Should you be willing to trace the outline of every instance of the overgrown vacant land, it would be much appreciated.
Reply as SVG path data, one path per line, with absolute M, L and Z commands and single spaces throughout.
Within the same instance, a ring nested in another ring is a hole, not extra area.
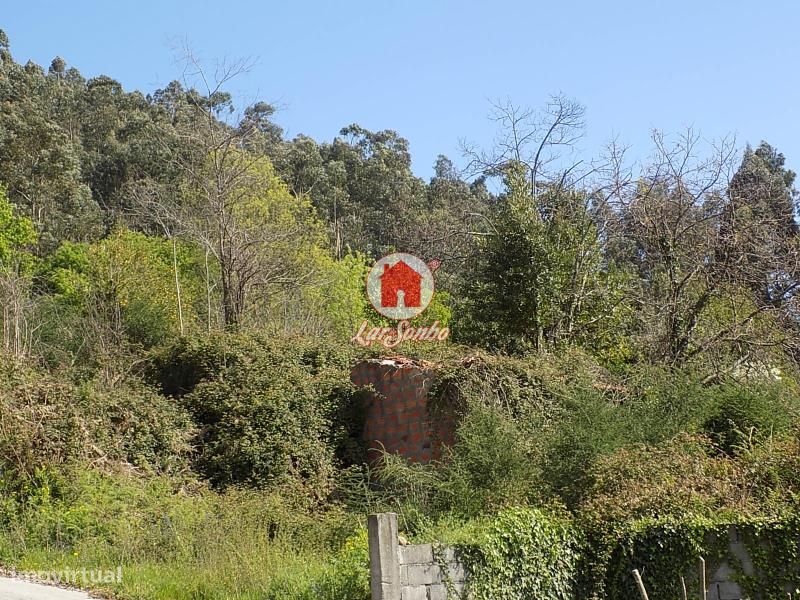
M 643 568 L 654 598 L 678 598 L 679 578 L 701 554 L 714 558 L 707 537 L 733 523 L 772 540 L 758 555 L 757 574 L 742 580 L 752 597 L 775 598 L 783 584 L 800 584 L 797 517 L 800 488 L 800 310 L 800 241 L 795 211 L 794 174 L 768 142 L 739 150 L 724 142 L 706 148 L 691 131 L 675 139 L 656 133 L 651 162 L 634 170 L 618 146 L 595 160 L 573 161 L 568 149 L 583 129 L 583 107 L 556 96 L 536 115 L 507 103 L 496 106 L 499 145 L 481 152 L 465 147 L 470 172 L 462 173 L 443 155 L 427 183 L 411 173 L 408 143 L 396 133 L 349 125 L 331 142 L 284 137 L 265 102 L 239 108 L 225 89 L 237 69 L 217 70 L 220 80 L 177 81 L 150 94 L 126 91 L 109 76 L 87 80 L 57 57 L 47 69 L 14 61 L 6 36 L 0 32 L 0 284 L 3 350 L 0 368 L 0 562 L 16 569 L 124 566 L 123 582 L 105 585 L 106 591 L 128 599 L 368 599 L 365 516 L 372 511 L 396 511 L 407 539 L 461 543 L 469 550 L 478 598 L 632 598 L 631 568 Z M 433 304 L 417 319 L 450 327 L 453 343 L 397 347 L 396 351 L 430 360 L 437 375 L 430 402 L 454 402 L 459 416 L 455 443 L 438 462 L 422 465 L 389 456 L 370 467 L 361 435 L 363 394 L 350 383 L 350 367 L 363 356 L 349 340 L 363 320 L 388 326 L 368 305 L 363 278 L 374 260 L 394 249 L 441 261 Z

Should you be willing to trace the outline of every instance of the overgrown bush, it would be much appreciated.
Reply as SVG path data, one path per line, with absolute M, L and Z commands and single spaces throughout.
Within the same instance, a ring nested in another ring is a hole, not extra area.
M 527 437 L 524 429 L 495 408 L 477 407 L 463 418 L 456 434 L 456 444 L 447 458 L 443 488 L 447 500 L 453 512 L 467 516 L 498 510 L 505 506 L 525 504 L 537 497 L 541 497 L 537 488 L 541 478 L 540 466 L 536 460 L 537 440 Z
M 771 381 L 758 386 L 722 385 L 714 392 L 714 410 L 704 424 L 704 428 L 721 450 L 729 454 L 735 454 L 745 446 L 761 441 L 770 436 L 783 434 L 796 422 L 800 413 L 800 400 L 794 387 L 786 383 Z
M 683 431 L 696 431 L 709 413 L 710 401 L 707 390 L 687 372 L 670 372 L 660 368 L 641 366 L 592 384 L 572 385 L 562 395 L 564 417 L 549 431 L 542 461 L 545 484 L 572 507 L 579 503 L 585 492 L 591 485 L 592 465 L 599 459 L 619 449 L 643 444 L 656 445 L 666 441 Z
M 84 464 L 67 470 L 41 470 L 26 489 L 25 502 L 10 507 L 0 504 L 0 560 L 21 570 L 64 567 L 109 569 L 122 564 L 124 572 L 123 581 L 106 587 L 120 598 L 221 599 L 258 598 L 300 600 L 365 600 L 369 597 L 366 532 L 359 520 L 332 506 L 326 511 L 311 508 L 306 497 L 282 490 L 269 494 L 254 490 L 230 489 L 223 494 L 212 492 L 204 484 L 191 480 L 108 471 L 101 473 Z
M 133 377 L 113 388 L 91 380 L 78 385 L 17 361 L 5 360 L 0 368 L 0 477 L 7 481 L 16 480 L 22 481 L 32 478 L 37 470 L 82 461 L 109 464 L 127 463 L 135 467 L 159 470 L 179 470 L 188 464 L 190 426 L 187 414 L 172 401 L 159 395 Z
M 472 545 L 460 548 L 459 555 L 470 575 L 468 590 L 469 597 L 478 600 L 521 600 L 531 598 L 546 600 L 566 600 L 574 598 L 574 588 L 581 547 L 580 535 L 566 519 L 553 516 L 534 509 L 506 509 L 498 515 Z
M 410 465 L 405 467 L 392 458 L 378 475 L 383 493 L 394 502 L 413 530 L 442 515 L 469 517 L 493 512 L 505 506 L 563 504 L 578 512 L 599 496 L 608 498 L 608 505 L 642 515 L 691 506 L 740 507 L 740 499 L 752 499 L 754 487 L 739 489 L 738 471 L 746 469 L 742 462 L 710 461 L 712 455 L 738 447 L 744 458 L 752 458 L 771 443 L 786 439 L 800 404 L 793 381 L 747 380 L 738 383 L 708 384 L 691 371 L 638 364 L 611 374 L 584 354 L 570 350 L 561 356 L 543 355 L 521 358 L 478 355 L 440 361 L 430 399 L 434 418 L 457 417 L 456 442 L 440 463 L 427 467 Z M 752 477 L 770 478 L 771 461 L 762 454 L 763 464 L 751 470 Z M 641 489 L 623 489 L 625 481 L 638 481 Z M 651 479 L 639 480 L 638 468 L 650 474 Z M 688 481 L 686 486 L 674 483 L 681 475 Z M 773 484 L 763 483 L 758 485 L 763 491 Z M 692 464 L 691 477 L 684 471 Z
M 350 381 L 350 353 L 340 346 L 302 340 L 239 335 L 217 335 L 179 341 L 156 359 L 155 373 L 165 393 L 174 394 L 191 414 L 199 430 L 197 464 L 199 471 L 216 485 L 224 486 L 239 483 L 274 486 L 300 480 L 321 500 L 332 490 L 336 466 L 360 458 L 360 396 Z

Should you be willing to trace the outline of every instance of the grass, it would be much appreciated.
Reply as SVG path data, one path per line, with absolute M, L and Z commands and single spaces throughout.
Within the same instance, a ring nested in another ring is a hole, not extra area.
M 56 480 L 41 477 L 25 505 L 6 506 L 0 538 L 0 558 L 5 566 L 19 571 L 112 570 L 122 566 L 122 582 L 90 583 L 87 587 L 121 600 L 312 600 L 364 600 L 369 597 L 366 534 L 362 524 L 342 511 L 331 509 L 319 514 L 286 492 L 271 494 L 236 489 L 223 494 L 201 487 L 191 490 L 167 478 L 98 473 L 91 470 L 76 470 L 67 477 Z
M 278 544 L 266 551 L 254 556 L 246 550 L 220 555 L 214 560 L 191 562 L 176 560 L 122 564 L 122 581 L 118 583 L 88 583 L 87 587 L 121 600 L 191 600 L 205 599 L 226 600 L 245 600 L 312 597 L 316 587 L 329 576 L 334 558 L 331 554 L 301 553 Z M 34 550 L 25 554 L 16 566 L 17 571 L 62 571 L 66 569 L 81 570 L 112 570 L 117 568 L 98 555 L 86 559 L 80 553 Z

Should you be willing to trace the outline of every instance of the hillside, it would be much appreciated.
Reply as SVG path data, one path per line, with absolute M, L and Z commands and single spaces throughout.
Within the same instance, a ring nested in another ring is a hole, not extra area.
M 650 598 L 677 598 L 677 573 L 693 562 L 708 532 L 726 531 L 731 522 L 775 535 L 750 589 L 765 596 L 798 579 L 797 503 L 800 492 L 800 235 L 794 174 L 783 155 L 766 141 L 740 148 L 727 141 L 707 143 L 693 130 L 674 136 L 654 132 L 650 162 L 633 166 L 618 146 L 602 156 L 573 160 L 568 150 L 584 131 L 585 107 L 564 95 L 552 96 L 534 117 L 510 103 L 496 106 L 497 146 L 465 150 L 463 170 L 441 155 L 429 182 L 412 174 L 409 144 L 398 132 L 346 125 L 332 141 L 285 136 L 266 101 L 243 105 L 229 92 L 241 71 L 236 63 L 209 68 L 190 55 L 184 79 L 157 90 L 129 91 L 108 75 L 87 79 L 57 56 L 48 67 L 16 63 L 9 39 L 0 33 L 0 565 L 18 570 L 123 568 L 123 581 L 83 581 L 79 584 L 122 599 L 368 599 L 366 515 L 378 511 L 398 512 L 403 535 L 413 541 L 439 541 L 495 549 L 502 561 L 481 571 L 481 599 L 517 598 L 515 588 L 499 584 L 505 567 L 534 556 L 551 566 L 547 540 L 556 540 L 569 560 L 555 571 L 547 598 L 622 598 L 631 593 L 630 566 L 644 561 L 660 587 Z M 377 440 L 364 439 L 365 389 L 351 381 L 351 368 L 364 358 L 385 355 L 423 361 L 430 373 L 428 405 L 454 411 L 452 442 L 428 462 L 375 451 Z M 393 251 L 413 254 L 434 273 L 432 300 L 405 325 L 447 328 L 451 336 L 364 347 L 351 340 L 360 331 L 398 326 L 372 307 L 364 282 L 374 262 Z

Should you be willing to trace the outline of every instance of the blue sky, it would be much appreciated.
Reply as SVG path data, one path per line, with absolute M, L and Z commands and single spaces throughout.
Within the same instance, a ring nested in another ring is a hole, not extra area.
M 614 135 L 631 146 L 633 156 L 646 157 L 649 131 L 654 127 L 674 132 L 691 125 L 709 139 L 733 133 L 741 144 L 767 139 L 787 156 L 789 166 L 800 171 L 800 83 L 798 83 L 800 2 L 673 1 L 475 2 L 466 0 L 313 2 L 231 1 L 48 2 L 28 0 L 7 2 L 0 12 L 0 27 L 8 33 L 16 60 L 33 60 L 45 66 L 58 54 L 88 77 L 107 73 L 128 88 L 150 91 L 181 75 L 175 49 L 186 40 L 204 59 L 250 57 L 257 63 L 230 88 L 243 101 L 262 99 L 281 105 L 277 120 L 291 136 L 302 132 L 320 140 L 330 140 L 342 126 L 355 122 L 371 129 L 393 128 L 410 140 L 415 173 L 428 178 L 436 155 L 443 152 L 460 164 L 459 139 L 465 138 L 488 147 L 495 131 L 486 117 L 491 99 L 508 97 L 518 104 L 540 106 L 550 94 L 562 92 L 587 106 L 588 133 L 581 146 L 592 157 Z

